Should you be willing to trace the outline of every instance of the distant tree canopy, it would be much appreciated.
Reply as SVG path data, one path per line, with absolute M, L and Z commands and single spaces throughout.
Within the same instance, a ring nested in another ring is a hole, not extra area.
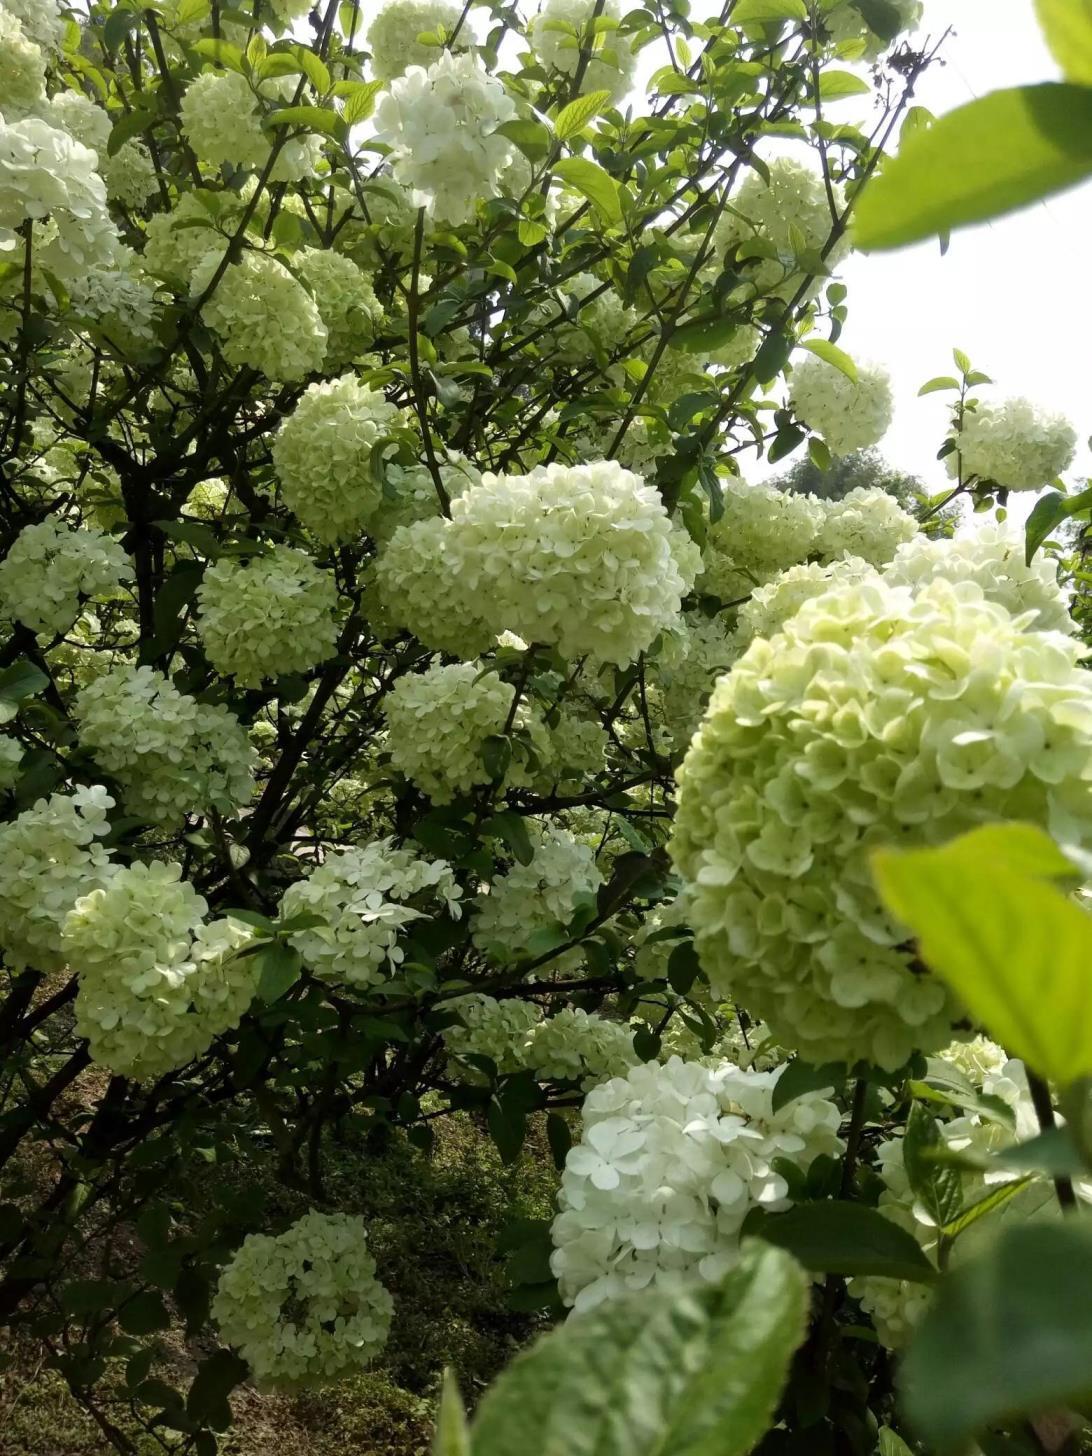
M 834 459 L 829 469 L 823 470 L 807 455 L 802 456 L 789 470 L 771 481 L 778 488 L 831 501 L 840 500 L 857 487 L 880 487 L 905 506 L 912 506 L 929 493 L 919 477 L 900 471 L 891 465 L 875 447 L 869 447 Z

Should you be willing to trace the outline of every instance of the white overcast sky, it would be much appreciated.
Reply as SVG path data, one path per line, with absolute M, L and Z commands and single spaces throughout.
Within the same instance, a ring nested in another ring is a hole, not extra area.
M 945 426 L 944 394 L 916 398 L 918 388 L 930 376 L 952 372 L 951 348 L 958 345 L 997 383 L 982 396 L 1024 395 L 1067 414 L 1083 443 L 1070 480 L 1092 472 L 1087 437 L 1092 430 L 1092 406 L 1088 386 L 1092 302 L 1087 281 L 1088 244 L 1092 233 L 1092 182 L 1018 213 L 954 235 L 948 253 L 941 257 L 936 241 L 895 252 L 852 256 L 839 271 L 849 288 L 850 316 L 841 342 L 855 357 L 884 363 L 891 371 L 896 397 L 895 420 L 880 448 L 893 464 L 917 474 L 935 491 L 947 484 L 943 466 L 935 458 Z M 1058 70 L 1039 35 L 1031 0 L 926 0 L 922 34 L 938 35 L 949 24 L 956 30 L 943 51 L 946 64 L 934 66 L 919 85 L 917 100 L 938 115 L 994 88 L 1058 78 Z

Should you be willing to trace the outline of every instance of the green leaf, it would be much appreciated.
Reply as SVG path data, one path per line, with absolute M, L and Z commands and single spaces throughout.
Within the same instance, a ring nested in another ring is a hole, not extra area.
M 739 323 L 733 319 L 716 319 L 702 322 L 691 322 L 680 327 L 671 334 L 670 343 L 672 348 L 689 354 L 706 355 L 713 353 L 732 340 L 739 331 Z
M 368 119 L 374 110 L 375 99 L 383 87 L 383 81 L 375 80 L 368 82 L 353 82 L 348 84 L 352 87 L 351 91 L 338 93 L 345 97 L 342 115 L 346 125 L 351 126 Z
M 0 701 L 14 704 L 18 704 L 42 691 L 49 683 L 49 677 L 34 664 L 25 658 L 20 658 L 0 671 Z
M 590 120 L 610 105 L 611 93 L 607 90 L 598 90 L 580 96 L 562 108 L 554 120 L 555 133 L 558 141 L 565 141 L 581 132 Z
M 768 1216 L 755 1229 L 757 1236 L 789 1252 L 810 1272 L 844 1275 L 873 1275 L 930 1284 L 937 1278 L 936 1271 L 913 1236 L 872 1208 L 860 1203 L 837 1200 L 799 1204 L 785 1213 Z
M 554 1111 L 547 1116 L 547 1136 L 555 1167 L 561 1171 L 564 1167 L 567 1155 L 572 1145 L 572 1134 L 569 1124 L 564 1117 Z
M 841 1064 L 826 1064 L 815 1066 L 797 1057 L 785 1065 L 778 1077 L 772 1093 L 772 1111 L 776 1112 L 804 1094 L 829 1088 L 837 1092 L 843 1088 L 847 1077 L 847 1068 Z
M 618 185 L 606 171 L 595 163 L 583 157 L 570 157 L 558 161 L 553 168 L 554 175 L 570 185 L 590 201 L 606 222 L 613 224 L 622 221 L 622 209 Z
M 344 134 L 346 124 L 343 118 L 334 110 L 322 107 L 301 105 L 284 108 L 272 112 L 266 120 L 270 126 L 303 126 L 310 130 L 321 132 L 331 136 L 339 136 Z
M 915 1198 L 926 1210 L 935 1224 L 945 1226 L 960 1214 L 963 1204 L 961 1175 L 955 1168 L 938 1163 L 928 1155 L 944 1144 L 937 1120 L 916 1100 L 911 1107 L 902 1144 L 906 1171 Z
M 1001 1207 L 1028 1185 L 1032 1178 L 1028 1175 L 993 1187 L 981 1197 L 941 1224 L 941 1233 L 952 1240 L 980 1219 Z
M 867 82 L 852 72 L 843 70 L 827 70 L 820 75 L 819 90 L 820 98 L 825 101 L 833 101 L 868 93 L 871 89 Z
M 1092 89 L 1064 83 L 1046 83 L 994 92 L 954 110 L 911 138 L 862 194 L 856 208 L 856 245 L 866 250 L 900 246 L 956 227 L 998 216 L 1071 186 L 1092 172 Z
M 1092 0 L 1034 0 L 1040 25 L 1050 50 L 1067 80 L 1092 86 Z
M 898 7 L 890 0 L 849 0 L 852 6 L 862 17 L 871 30 L 885 42 L 892 42 L 903 29 L 903 17 Z M 882 1449 L 882 1431 L 881 1434 L 881 1456 L 889 1456 Z
M 282 942 L 275 942 L 262 947 L 255 955 L 255 968 L 259 977 L 257 995 L 262 1002 L 270 1004 L 280 999 L 298 979 L 302 965 L 302 959 L 298 951 Z
M 215 558 L 221 553 L 222 543 L 210 527 L 197 521 L 183 520 L 176 521 L 158 520 L 153 523 L 168 539 L 186 544 L 210 558 Z
M 928 1445 L 945 1451 L 961 1447 L 985 1427 L 1003 1423 L 1024 1414 L 1079 1404 L 1092 1395 L 1092 1233 L 1074 1224 L 1042 1225 L 1032 1223 L 1007 1230 L 986 1253 L 958 1267 L 943 1281 L 904 1358 L 901 1373 L 904 1410 Z
M 524 818 L 514 811 L 506 810 L 493 815 L 483 826 L 482 832 L 488 836 L 495 836 L 501 838 L 519 863 L 526 866 L 531 863 L 534 851 Z
M 222 39 L 214 38 L 205 38 L 194 42 L 193 49 L 197 54 L 239 74 L 245 73 L 245 65 L 243 53 L 238 47 Z
M 133 109 L 120 117 L 113 126 L 107 145 L 107 156 L 114 156 L 126 142 L 140 135 L 156 119 L 156 111 L 147 107 Z
M 464 1407 L 454 1372 L 449 1368 L 445 1368 L 431 1456 L 471 1456 L 469 1432 Z
M 320 96 L 328 93 L 332 85 L 332 80 L 328 69 L 324 63 L 313 51 L 301 46 L 297 50 L 297 55 L 304 73 L 311 82 L 316 91 Z
M 541 123 L 529 120 L 517 119 L 502 124 L 496 128 L 497 133 L 512 141 L 528 160 L 534 163 L 544 160 L 549 154 L 552 139 L 549 129 Z
M 188 1393 L 186 1405 L 187 1414 L 218 1431 L 226 1430 L 230 1426 L 232 1418 L 228 1397 L 233 1390 L 246 1379 L 249 1372 L 246 1362 L 227 1349 L 220 1349 L 201 1361 Z
M 170 1327 L 170 1317 L 161 1296 L 153 1290 L 146 1290 L 139 1293 L 119 1310 L 118 1322 L 122 1330 L 131 1335 L 145 1335 Z
M 934 392 L 951 390 L 958 391 L 960 387 L 959 379 L 949 376 L 937 376 L 928 381 L 918 390 L 918 398 Z
M 475 1456 L 728 1456 L 744 1456 L 767 1429 L 785 1380 L 790 1357 L 803 1336 L 808 1295 L 806 1279 L 797 1265 L 781 1252 L 749 1240 L 740 1263 L 719 1287 L 672 1291 L 653 1290 L 602 1305 L 550 1333 L 514 1360 L 483 1398 L 471 1432 Z
M 130 9 L 115 8 L 109 16 L 103 27 L 103 47 L 108 51 L 116 51 L 123 43 L 126 37 L 139 23 L 139 15 Z
M 824 473 L 830 470 L 833 464 L 833 457 L 829 448 L 823 440 L 814 435 L 808 438 L 808 452 L 811 459 L 817 469 Z
M 1027 519 L 1025 527 L 1025 563 L 1030 565 L 1035 553 L 1049 536 L 1055 525 L 1066 518 L 1066 499 L 1060 492 L 1050 491 L 1039 498 Z
M 1028 826 L 1016 825 L 973 831 L 938 849 L 878 852 L 873 858 L 874 874 L 887 907 L 916 934 L 922 959 L 952 987 L 976 1021 L 984 1025 L 992 1037 L 1044 1077 L 1065 1086 L 1092 1070 L 1092 918 L 1042 876 L 1060 877 L 1069 865 L 1044 834 Z
M 734 27 L 757 23 L 770 23 L 788 20 L 807 20 L 808 14 L 804 0 L 739 0 L 738 4 L 732 9 L 731 22 Z
M 808 340 L 801 346 L 807 351 L 836 368 L 852 382 L 856 383 L 858 378 L 857 366 L 850 356 L 834 344 L 826 340 Z

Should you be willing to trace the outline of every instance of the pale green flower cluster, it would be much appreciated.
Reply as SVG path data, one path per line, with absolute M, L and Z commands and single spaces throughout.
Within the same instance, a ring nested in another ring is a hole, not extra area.
M 395 427 L 401 412 L 388 402 L 381 391 L 363 386 L 351 373 L 334 380 L 315 383 L 308 388 L 278 433 L 273 448 L 274 464 L 286 504 L 314 536 L 328 546 L 352 541 L 365 530 L 382 505 L 382 489 L 370 471 L 373 447 Z
M 63 947 L 70 964 L 80 972 L 75 1018 L 78 1033 L 88 1040 L 91 1057 L 117 1074 L 141 1079 L 157 1077 L 182 1067 L 204 1052 L 218 1035 L 237 1026 L 252 999 L 256 984 L 255 960 L 235 954 L 253 935 L 247 927 L 227 917 L 207 922 L 208 904 L 183 877 L 180 864 L 155 861 L 118 868 L 108 883 L 79 898 L 63 923 Z
M 698 1279 L 716 1283 L 738 1259 L 740 1232 L 745 1217 L 755 1206 L 774 1213 L 790 1206 L 789 1185 L 774 1165 L 783 1160 L 805 1171 L 818 1155 L 836 1156 L 843 1146 L 837 1134 L 842 1114 L 822 1093 L 809 1092 L 773 1113 L 772 1093 L 781 1072 L 746 1071 L 726 1061 L 713 1066 L 672 1057 L 665 1064 L 645 1063 L 592 1089 L 584 1101 L 582 1139 L 568 1153 L 551 1234 L 555 1248 L 550 1261 L 564 1301 L 578 1312 L 650 1285 L 672 1290 Z
M 400 526 L 439 516 L 440 510 L 439 497 L 431 470 L 423 463 L 404 465 L 392 463 L 386 466 L 381 510 L 369 523 L 370 534 L 380 543 L 389 543 Z M 454 498 L 470 487 L 481 483 L 481 473 L 462 453 L 452 450 L 440 456 L 437 464 L 442 483 L 449 499 Z
M 142 260 L 148 272 L 167 281 L 178 288 L 188 290 L 194 274 L 200 265 L 214 254 L 220 258 L 228 242 L 213 230 L 211 214 L 195 194 L 187 192 L 180 196 L 171 211 L 157 213 L 147 222 Z M 193 226 L 200 222 L 205 226 Z
M 806 559 L 813 551 L 824 517 L 824 503 L 765 484 L 749 485 L 743 481 L 730 479 L 723 482 L 724 513 L 710 526 L 703 552 L 703 570 L 698 587 L 726 603 L 740 601 L 779 572 Z
M 827 505 L 821 529 L 814 544 L 814 549 L 825 563 L 836 562 L 844 558 L 858 559 L 874 567 L 882 566 L 891 560 L 900 545 L 913 539 L 918 533 L 918 523 L 890 494 L 879 487 L 855 487 L 842 498 Z
M 297 381 L 323 368 L 328 335 L 318 307 L 304 286 L 275 257 L 249 248 L 238 263 L 229 264 L 213 293 L 201 306 L 202 319 L 217 337 L 225 358 L 231 365 L 251 367 L 273 381 Z M 193 300 L 202 297 L 220 265 L 223 248 L 207 253 L 192 275 L 190 293 Z
M 400 677 L 383 703 L 391 764 L 437 804 L 443 804 L 479 785 L 488 783 L 492 777 L 482 753 L 487 739 L 504 731 L 515 690 L 492 672 L 482 677 L 479 667 L 470 662 L 450 665 L 433 665 L 424 672 Z
M 0 615 L 19 621 L 38 634 L 60 635 L 69 630 L 79 615 L 83 600 L 115 594 L 122 582 L 131 579 L 130 558 L 118 542 L 95 528 L 72 528 L 53 515 L 23 528 L 0 564 Z
M 460 19 L 460 7 L 448 0 L 388 0 L 375 15 L 367 31 L 366 43 L 371 55 L 371 71 L 376 79 L 391 80 L 403 75 L 409 66 L 426 68 L 439 58 L 440 50 L 436 44 L 424 44 L 417 39 L 421 34 L 452 36 Z M 454 41 L 454 50 L 466 49 L 473 43 L 473 33 L 465 21 Z
M 778 157 L 768 164 L 768 180 L 756 170 L 750 171 L 736 193 L 731 196 L 713 237 L 721 255 L 730 248 L 738 248 L 743 259 L 749 259 L 749 288 L 756 294 L 772 294 L 787 301 L 793 298 L 811 270 L 800 267 L 801 252 L 822 253 L 834 226 L 823 177 L 811 168 L 789 157 Z M 833 268 L 850 249 L 844 236 L 825 256 L 826 267 Z M 840 186 L 832 189 L 840 212 L 844 204 Z
M 633 1045 L 633 1031 L 627 1025 L 612 1021 L 579 1008 L 564 1007 L 554 1015 L 538 1023 L 532 1030 L 525 1047 L 524 1060 L 539 1080 L 577 1081 L 586 1092 L 605 1079 L 624 1076 L 638 1061 Z
M 367 1250 L 364 1220 L 347 1214 L 327 1214 L 311 1211 L 278 1236 L 250 1234 L 221 1273 L 210 1311 L 225 1343 L 236 1348 L 249 1365 L 254 1383 L 264 1389 L 293 1389 L 333 1383 L 362 1369 L 382 1350 L 388 1337 L 393 1307 L 389 1293 L 377 1279 L 375 1261 Z
M 19 20 L 26 34 L 47 53 L 59 48 L 63 27 L 63 20 L 59 7 L 51 0 L 4 0 L 4 8 Z
M 409 527 L 423 538 L 436 580 L 449 578 L 440 591 L 466 603 L 456 617 L 464 632 L 488 621 L 495 631 L 509 629 L 527 642 L 554 646 L 566 658 L 590 655 L 606 663 L 628 664 L 677 619 L 682 598 L 692 585 L 701 557 L 685 531 L 673 526 L 656 491 L 614 461 L 594 461 L 580 466 L 540 465 L 524 476 L 484 475 L 483 482 L 451 502 L 451 517 L 438 528 Z
M 540 782 L 547 788 L 555 784 L 563 791 L 571 787 L 572 792 L 605 769 L 609 738 L 599 719 L 585 716 L 567 704 L 563 704 L 557 712 L 555 722 L 547 721 L 548 747 Z
M 555 333 L 562 356 L 583 363 L 588 355 L 588 334 L 592 335 L 607 355 L 615 355 L 624 348 L 630 335 L 640 321 L 640 316 L 635 309 L 626 305 L 612 287 L 603 288 L 601 280 L 592 273 L 583 272 L 566 279 L 561 290 L 564 298 L 578 310 L 573 326 L 562 326 Z
M 328 335 L 324 366 L 327 371 L 343 368 L 367 351 L 384 320 L 384 310 L 376 296 L 370 279 L 352 259 L 331 250 L 308 248 L 301 251 L 294 261 L 295 267 L 313 294 Z
M 104 107 L 98 105 L 82 92 L 69 89 L 56 93 L 49 101 L 49 118 L 54 125 L 65 130 L 80 144 L 96 152 L 101 160 L 105 157 L 112 128 L 110 116 Z
M 497 181 L 512 155 L 512 144 L 496 129 L 516 116 L 516 107 L 499 80 L 489 74 L 472 54 L 445 51 L 426 69 L 414 65 L 392 82 L 377 104 L 374 120 L 377 140 L 392 148 L 388 160 L 395 181 L 410 191 L 415 206 L 423 206 L 438 220 L 457 225 L 473 219 L 479 200 L 495 196 Z
M 975 476 L 1010 490 L 1036 490 L 1047 485 L 1070 466 L 1074 458 L 1077 441 L 1076 432 L 1063 416 L 1042 411 L 1026 399 L 1016 398 L 993 405 L 981 405 L 965 412 L 961 429 L 956 437 L 957 450 L 947 458 L 950 475 L 960 471 L 963 478 Z
M 121 247 L 112 266 L 92 267 L 70 282 L 70 298 L 73 312 L 98 325 L 99 329 L 122 354 L 138 353 L 152 343 L 157 305 L 155 283 L 143 271 L 140 259 L 127 248 Z
M 452 1069 L 462 1081 L 480 1085 L 488 1081 L 486 1070 L 467 1058 L 488 1058 L 501 1076 L 525 1070 L 528 1038 L 542 1019 L 537 1005 L 514 996 L 499 1000 L 481 993 L 469 993 L 446 1002 L 447 1009 L 458 1014 L 459 1020 L 445 1028 L 442 1034 L 445 1048 L 452 1060 Z
M 111 199 L 132 210 L 140 209 L 157 190 L 158 185 L 155 168 L 149 151 L 142 143 L 132 140 L 124 143 L 112 156 L 100 154 L 100 166 L 107 193 Z
M 45 103 L 45 59 L 39 46 L 27 33 L 17 16 L 4 6 L 0 6 L 0 95 L 4 114 L 13 120 L 39 111 Z
M 660 710 L 667 725 L 676 751 L 685 749 L 699 724 L 711 691 L 718 677 L 730 668 L 740 652 L 722 615 L 709 617 L 699 612 L 687 612 L 680 619 L 678 649 L 664 660 L 662 656 L 655 664 L 655 676 Z
M 877 443 L 890 427 L 893 411 L 893 397 L 889 373 L 878 366 L 857 365 L 856 379 L 852 379 L 831 363 L 810 355 L 793 366 L 789 395 L 791 405 L 799 419 L 822 438 L 835 455 L 842 456 Z
M 617 25 L 623 12 L 618 0 L 609 0 L 597 7 L 592 0 L 544 0 L 538 13 L 527 24 L 527 38 L 538 61 L 548 68 L 575 79 L 583 47 L 588 40 L 588 26 L 598 16 L 608 23 L 597 25 L 590 41 L 590 58 L 582 75 L 578 95 L 607 90 L 612 101 L 622 98 L 632 85 L 636 67 L 636 57 L 629 39 L 618 32 Z
M 33 250 L 34 262 L 66 281 L 76 278 L 88 267 L 110 262 L 118 245 L 118 234 L 107 210 L 105 185 L 97 171 L 97 155 L 73 139 L 67 132 L 33 115 L 9 124 L 0 113 L 0 253 L 12 251 L 22 243 L 17 231 L 26 223 L 50 219 L 54 227 L 42 230 Z
M 9 965 L 16 970 L 28 965 L 45 972 L 61 969 L 65 962 L 61 934 L 64 919 L 78 897 L 106 883 L 114 872 L 109 851 L 95 841 L 109 833 L 108 813 L 115 803 L 103 786 L 90 786 L 40 800 L 0 827 L 0 942 Z
M 486 617 L 487 604 L 466 590 L 459 573 L 450 568 L 446 554 L 450 531 L 450 522 L 437 516 L 398 527 L 376 560 L 374 579 L 382 617 L 409 631 L 422 642 L 436 650 L 468 660 L 484 652 L 497 635 L 497 629 Z
M 823 594 L 835 586 L 865 580 L 874 575 L 874 568 L 859 558 L 847 556 L 832 561 L 826 565 L 811 563 L 794 566 L 782 572 L 754 591 L 750 599 L 739 607 L 733 639 L 738 655 L 757 637 L 769 638 L 782 629 L 807 601 Z
M 889 581 L 916 589 L 933 579 L 945 578 L 953 582 L 974 580 L 989 600 L 996 602 L 1015 616 L 1032 612 L 1031 624 L 1039 630 L 1070 632 L 1076 630 L 1068 608 L 1068 595 L 1060 583 L 1054 559 L 1039 552 L 1030 565 L 1026 563 L 1023 532 L 1009 525 L 975 519 L 973 533 L 935 541 L 920 534 L 899 547 L 884 574 Z
M 442 860 L 430 861 L 418 858 L 412 851 L 396 847 L 389 838 L 331 854 L 305 878 L 288 887 L 282 899 L 279 914 L 285 923 L 302 914 L 320 916 L 322 923 L 291 933 L 290 942 L 314 974 L 329 982 L 360 986 L 376 985 L 395 974 L 405 954 L 397 942 L 403 927 L 444 910 L 456 920 L 461 915 L 460 892 L 449 864 Z
M 225 555 L 206 569 L 197 595 L 200 612 L 196 628 L 211 664 L 218 673 L 234 678 L 241 687 L 259 687 L 262 682 L 288 674 L 305 672 L 334 654 L 337 635 L 337 588 L 332 574 L 319 568 L 305 552 L 283 545 L 244 563 Z
M 537 931 L 559 925 L 568 925 L 574 913 L 576 896 L 594 895 L 603 881 L 591 847 L 560 826 L 548 824 L 529 830 L 534 851 L 529 864 L 516 863 L 493 879 L 486 892 L 478 897 L 473 925 L 473 941 L 483 952 L 500 963 L 514 962 L 529 954 L 528 945 Z M 552 968 L 565 968 L 566 958 L 559 957 L 550 962 Z
M 127 811 L 158 824 L 171 825 L 188 813 L 201 813 L 213 808 L 229 816 L 248 802 L 253 791 L 254 752 L 242 726 L 226 707 L 200 702 L 178 691 L 166 676 L 150 667 L 119 662 L 81 688 L 74 703 L 81 745 L 90 750 L 99 766 L 119 782 Z
M 183 132 L 197 159 L 216 168 L 226 162 L 237 168 L 258 170 L 267 164 L 273 143 L 261 127 L 262 109 L 258 97 L 245 76 L 232 71 L 207 71 L 196 77 L 188 86 L 181 100 L 180 113 Z M 298 181 L 313 174 L 316 154 L 315 137 L 280 140 L 280 148 L 269 177 L 273 183 Z M 287 105 L 295 88 L 293 78 L 276 78 L 264 86 L 271 99 Z
M 880 845 L 943 842 L 979 823 L 1008 818 L 1042 824 L 1065 845 L 1092 841 L 1092 788 L 1086 774 L 1092 742 L 1092 684 L 1078 666 L 1080 649 L 1063 635 L 1030 631 L 970 583 L 932 582 L 915 594 L 877 578 L 841 586 L 807 603 L 772 639 L 757 638 L 718 688 L 681 769 L 672 855 L 686 881 L 686 913 L 715 996 L 736 1001 L 767 1022 L 778 1041 L 814 1062 L 867 1060 L 889 1069 L 949 1041 L 960 1012 L 939 980 L 917 974 L 905 949 L 906 931 L 884 911 L 873 885 L 869 856 Z

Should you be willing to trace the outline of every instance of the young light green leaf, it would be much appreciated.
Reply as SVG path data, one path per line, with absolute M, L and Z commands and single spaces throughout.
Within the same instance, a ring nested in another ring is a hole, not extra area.
M 622 207 L 617 183 L 602 167 L 584 157 L 570 157 L 557 162 L 553 169 L 554 175 L 566 182 L 588 199 L 607 223 L 619 223 L 622 218 Z
M 1062 520 L 1066 518 L 1066 499 L 1060 492 L 1050 491 L 1039 498 L 1028 517 L 1025 526 L 1025 562 L 1029 566 L 1037 550 L 1050 535 L 1054 527 Z
M 224 40 L 216 38 L 205 38 L 194 42 L 193 48 L 199 55 L 235 72 L 243 73 L 245 69 L 243 52 L 236 46 Z
M 301 126 L 333 136 L 341 135 L 345 132 L 346 123 L 342 117 L 332 109 L 315 106 L 300 105 L 283 108 L 271 113 L 267 119 L 269 126 Z
M 445 1368 L 431 1456 L 470 1456 L 471 1450 L 469 1431 L 462 1399 L 454 1372 L 449 1368 Z
M 941 1284 L 934 1304 L 926 1313 L 900 1368 L 903 1402 L 908 1418 L 931 1448 L 957 1450 L 984 1428 L 1028 1413 L 1077 1404 L 1092 1394 L 1092 1233 L 1074 1224 L 1030 1224 L 1009 1229 L 986 1253 L 955 1269 Z
M 1050 50 L 1067 80 L 1092 86 L 1092 0 L 1034 0 L 1039 22 Z
M 931 379 L 921 386 L 918 392 L 918 398 L 933 392 L 953 390 L 958 391 L 960 387 L 959 382 L 956 378 L 949 376 L 939 376 Z
M 835 367 L 852 382 L 856 383 L 858 378 L 857 366 L 851 357 L 836 345 L 827 340 L 805 340 L 802 348 Z
M 374 80 L 369 82 L 352 82 L 352 91 L 340 93 L 345 97 L 342 115 L 347 125 L 351 126 L 367 119 L 374 109 L 375 98 L 383 87 L 383 81 Z
M 860 1203 L 839 1200 L 799 1204 L 787 1212 L 766 1217 L 754 1230 L 761 1238 L 793 1254 L 811 1272 L 845 1275 L 873 1275 L 928 1284 L 937 1279 L 936 1271 L 912 1235 L 870 1207 Z
M 865 250 L 897 247 L 941 232 L 1003 214 L 1076 184 L 1092 172 L 1092 89 L 1065 83 L 1046 83 L 994 92 L 956 109 L 910 139 L 862 195 L 856 209 L 856 244 Z
M 917 1200 L 926 1210 L 935 1224 L 945 1226 L 959 1215 L 963 1205 L 962 1182 L 960 1174 L 955 1168 L 939 1164 L 928 1155 L 944 1144 L 936 1119 L 916 1100 L 911 1107 L 903 1140 L 904 1164 L 911 1188 Z
M 789 1361 L 804 1334 L 808 1284 L 800 1266 L 780 1251 L 754 1241 L 745 1244 L 741 1262 L 720 1285 L 683 1292 L 652 1290 L 604 1304 L 545 1336 L 513 1362 L 484 1397 L 471 1431 L 475 1456 L 706 1456 L 744 1456 L 767 1429 L 786 1377 Z
M 565 141 L 581 132 L 591 119 L 607 107 L 611 100 L 611 93 L 607 90 L 598 90 L 579 97 L 562 108 L 555 119 L 555 132 L 558 140 Z
M 732 12 L 731 21 L 734 26 L 741 26 L 758 23 L 774 23 L 786 20 L 807 20 L 807 11 L 804 0 L 739 0 Z
M 1005 1204 L 1031 1181 L 1031 1175 L 993 1186 L 988 1192 L 941 1225 L 941 1233 L 952 1240 L 983 1217 L 988 1215 Z
M 841 70 L 828 70 L 821 73 L 819 85 L 820 98 L 825 101 L 833 101 L 868 93 L 871 89 L 866 81 L 852 72 Z
M 886 905 L 916 935 L 923 960 L 952 987 L 976 1021 L 984 1025 L 992 1036 L 1041 1075 L 1063 1086 L 1092 1071 L 1092 919 L 1060 890 L 1043 879 L 1060 877 L 1069 865 L 1056 849 L 1052 853 L 1042 846 L 1043 836 L 1027 826 L 993 826 L 988 833 L 976 830 L 939 849 L 878 852 L 872 861 L 876 880 Z

